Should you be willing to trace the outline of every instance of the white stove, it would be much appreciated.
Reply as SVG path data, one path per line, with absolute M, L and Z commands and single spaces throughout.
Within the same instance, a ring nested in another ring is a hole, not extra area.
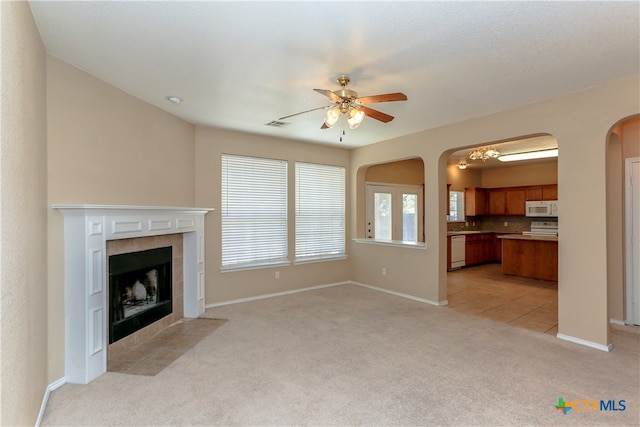
M 525 231 L 521 234 L 526 235 L 537 235 L 558 236 L 558 225 L 557 221 L 532 221 L 530 231 Z

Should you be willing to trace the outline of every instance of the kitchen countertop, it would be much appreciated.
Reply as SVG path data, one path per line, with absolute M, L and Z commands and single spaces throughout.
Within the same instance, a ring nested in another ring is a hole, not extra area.
M 474 231 L 449 231 L 447 232 L 447 236 L 461 235 L 478 234 L 493 234 L 498 233 L 495 231 L 481 230 L 478 230 Z
M 519 240 L 542 241 L 553 241 L 558 242 L 558 236 L 540 235 L 533 235 L 511 234 L 504 234 L 496 237 L 503 239 Z

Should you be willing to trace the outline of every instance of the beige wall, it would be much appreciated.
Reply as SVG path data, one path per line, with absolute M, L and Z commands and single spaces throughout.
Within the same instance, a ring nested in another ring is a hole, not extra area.
M 550 161 L 544 163 L 522 166 L 517 165 L 506 167 L 474 170 L 470 169 L 461 170 L 455 165 L 447 165 L 447 183 L 451 185 L 451 189 L 461 191 L 468 187 L 498 188 L 502 187 L 557 184 L 557 161 Z
M 47 264 L 46 241 L 46 154 L 45 53 L 27 2 L 0 2 L 2 67 L 0 75 L 1 79 L 0 210 L 0 311 L 1 315 L 0 334 L 0 425 L 34 425 L 47 385 L 47 292 L 46 269 Z
M 558 174 L 557 161 L 550 161 L 544 163 L 521 166 L 512 166 L 508 167 L 483 170 L 481 174 L 482 183 L 481 186 L 485 188 L 494 188 L 519 186 L 557 184 L 558 180 Z
M 608 300 L 609 317 L 614 320 L 622 322 L 626 318 L 625 301 L 625 233 L 624 226 L 625 222 L 624 211 L 625 185 L 624 181 L 625 171 L 625 159 L 640 157 L 640 116 L 622 121 L 615 129 L 609 138 L 607 149 L 607 253 Z
M 352 251 L 352 280 L 373 284 L 433 301 L 446 300 L 446 227 L 444 215 L 440 215 L 446 202 L 446 158 L 454 149 L 542 133 L 553 135 L 557 139 L 560 151 L 557 180 L 563 208 L 559 223 L 560 230 L 559 253 L 559 333 L 600 345 L 608 345 L 607 282 L 605 152 L 607 137 L 612 126 L 621 119 L 637 113 L 639 108 L 637 95 L 640 89 L 638 75 L 628 79 L 554 99 L 360 148 L 353 151 L 351 164 L 352 184 L 352 205 L 357 207 L 351 212 L 354 234 L 364 228 L 364 196 L 361 190 L 364 180 L 359 171 L 361 166 L 417 156 L 425 160 L 425 231 L 428 250 L 418 256 L 419 262 L 414 261 L 416 250 L 369 245 L 354 245 Z M 398 274 L 380 275 L 381 262 L 385 262 L 387 270 Z
M 418 158 L 375 165 L 368 167 L 366 171 L 365 179 L 367 182 L 388 183 L 408 185 L 422 185 L 424 182 L 424 164 L 422 160 Z
M 220 211 L 221 187 L 220 163 L 222 154 L 235 154 L 288 160 L 289 194 L 295 194 L 295 160 L 348 167 L 350 152 L 345 149 L 209 128 L 197 127 L 196 132 L 196 205 L 203 207 L 212 207 L 217 209 L 207 215 L 205 227 L 206 239 L 206 304 L 211 304 L 279 292 L 320 285 L 343 282 L 349 280 L 349 260 L 342 260 L 265 268 L 221 273 L 221 222 Z M 293 260 L 295 235 L 294 230 L 295 207 L 290 196 L 288 215 L 290 219 L 288 223 L 289 258 Z M 347 173 L 347 199 L 349 196 L 349 179 Z M 275 279 L 275 271 L 280 271 L 280 278 Z M 347 236 L 351 235 L 347 223 Z M 348 251 L 351 242 L 346 241 Z
M 449 165 L 446 167 L 447 183 L 451 185 L 450 190 L 455 191 L 464 191 L 465 188 L 482 187 L 482 174 L 480 170 L 467 169 L 463 170 L 459 169 L 457 165 Z
M 49 55 L 47 63 L 48 204 L 90 204 L 194 206 L 195 197 L 194 150 L 195 127 L 167 113 L 117 89 Z M 48 310 L 49 332 L 49 382 L 60 379 L 64 374 L 64 275 L 63 218 L 59 212 L 49 209 L 49 299 Z

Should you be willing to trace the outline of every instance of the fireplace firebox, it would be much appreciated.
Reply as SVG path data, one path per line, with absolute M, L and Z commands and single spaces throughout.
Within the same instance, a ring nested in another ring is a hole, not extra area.
M 109 256 L 109 344 L 113 343 L 155 322 L 172 313 L 172 246 Z

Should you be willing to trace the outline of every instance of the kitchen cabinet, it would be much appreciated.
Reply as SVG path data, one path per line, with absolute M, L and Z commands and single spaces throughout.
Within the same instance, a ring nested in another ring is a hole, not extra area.
M 540 200 L 558 200 L 558 189 L 557 184 L 553 184 L 555 185 L 546 185 L 542 186 L 542 199 Z
M 504 188 L 498 188 L 496 189 L 489 189 L 489 215 L 506 215 L 506 192 Z
M 558 200 L 558 190 L 557 184 L 549 184 L 551 185 L 533 186 L 525 187 L 526 195 L 526 201 L 556 200 Z
M 447 271 L 451 270 L 451 236 L 447 236 Z
M 486 189 L 477 187 L 471 188 L 465 188 L 465 216 L 477 216 L 486 215 L 488 212 L 488 193 Z
M 493 233 L 482 233 L 480 234 L 470 234 L 466 236 L 465 253 L 465 266 L 471 266 L 496 261 L 496 235 Z
M 525 188 L 525 200 L 528 201 L 538 201 L 542 200 L 542 187 L 540 186 L 530 186 Z
M 504 274 L 558 282 L 558 243 L 557 238 L 548 236 L 503 235 L 499 238 L 502 240 L 502 270 Z
M 447 184 L 446 201 L 446 211 L 445 215 L 450 215 L 450 198 L 451 184 Z
M 506 210 L 506 215 L 520 216 L 524 216 L 526 212 L 525 206 L 526 190 L 523 188 L 508 188 L 505 190 Z

